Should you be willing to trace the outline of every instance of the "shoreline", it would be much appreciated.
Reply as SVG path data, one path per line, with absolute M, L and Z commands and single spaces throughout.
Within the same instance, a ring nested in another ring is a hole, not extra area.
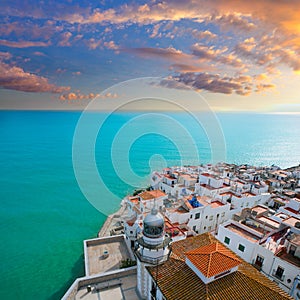
M 122 218 L 123 214 L 125 210 L 125 206 L 123 204 L 123 198 L 120 204 L 120 208 L 115 212 L 107 216 L 106 220 L 105 221 L 99 230 L 97 234 L 98 239 L 100 237 L 111 236 L 111 231 L 115 228 L 117 224 L 120 224 L 121 226 Z
M 115 212 L 107 216 L 107 217 L 103 224 L 99 230 L 97 234 L 98 239 L 100 237 L 102 237 L 111 236 L 111 232 L 115 227 L 116 229 L 116 224 L 121 222 L 122 220 L 121 216 L 122 216 L 124 212 L 126 207 L 124 207 L 124 200 L 126 196 L 121 200 L 119 209 Z M 299 167 L 300 165 L 299 163 L 299 165 L 295 165 L 287 168 L 282 169 L 285 171 L 293 171 Z

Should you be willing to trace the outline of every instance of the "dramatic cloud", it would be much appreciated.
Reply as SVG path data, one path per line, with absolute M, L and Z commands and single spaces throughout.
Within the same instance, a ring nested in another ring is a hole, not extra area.
M 171 78 L 178 82 L 178 86 L 170 81 L 162 81 L 161 85 L 171 88 L 182 88 L 182 84 L 183 84 L 196 90 L 206 90 L 214 93 L 231 94 L 235 93 L 239 95 L 249 95 L 252 91 L 259 92 L 263 91 L 267 89 L 275 87 L 274 85 L 270 84 L 255 84 L 251 76 L 242 76 L 232 77 L 206 73 L 182 73 Z
M 178 81 L 187 85 L 197 90 L 205 90 L 216 93 L 230 94 L 235 93 L 242 95 L 249 94 L 249 87 L 248 82 L 243 83 L 236 79 L 235 78 L 223 77 L 214 74 L 200 73 L 197 74 L 193 73 L 186 73 L 184 74 L 180 74 L 177 78 Z
M 105 1 L 76 4 L 72 1 L 61 3 L 46 3 L 41 7 L 31 0 L 8 5 L 0 12 L 5 18 L 0 22 L 1 46 L 0 58 L 2 62 L 23 66 L 38 73 L 59 76 L 63 80 L 73 80 L 74 89 L 78 83 L 80 74 L 83 84 L 93 81 L 114 83 L 136 74 L 144 76 L 159 72 L 164 76 L 171 76 L 179 84 L 215 93 L 247 95 L 272 89 L 277 85 L 280 74 L 288 72 L 294 76 L 293 72 L 300 73 L 300 1 L 289 1 L 257 0 L 247 1 L 223 0 L 207 1 L 202 0 L 170 1 L 158 1 L 115 3 Z M 66 91 L 66 87 L 58 87 L 48 82 L 47 78 L 26 72 L 19 67 L 2 64 L 1 83 L 2 87 L 25 91 L 41 90 L 62 93 L 59 100 L 66 101 L 89 100 L 92 94 Z M 31 47 L 48 47 L 43 55 L 40 49 L 25 49 Z M 6 47 L 10 47 L 9 51 L 15 56 L 15 60 L 11 62 L 11 56 Z
M 69 87 L 60 87 L 50 83 L 47 78 L 35 75 L 24 71 L 22 68 L 14 66 L 10 66 L 6 63 L 0 62 L 0 85 L 2 88 L 19 91 L 30 92 L 44 92 L 57 93 L 61 93 L 70 89 Z
M 132 23 L 147 24 L 156 23 L 162 21 L 178 21 L 184 19 L 189 19 L 196 22 L 209 21 L 215 22 L 225 29 L 241 30 L 246 31 L 252 30 L 257 27 L 254 22 L 250 18 L 273 24 L 273 28 L 282 27 L 289 31 L 300 32 L 299 21 L 300 1 L 294 1 L 290 2 L 286 1 L 258 0 L 236 2 L 235 0 L 222 1 L 222 0 L 211 1 L 211 2 L 198 0 L 200 1 L 186 0 L 188 1 L 173 1 L 155 2 L 155 1 L 140 5 L 132 4 L 124 4 L 114 8 L 104 9 L 95 8 L 89 13 L 81 8 L 73 8 L 68 10 L 68 12 L 55 17 L 73 23 L 92 23 L 111 24 Z

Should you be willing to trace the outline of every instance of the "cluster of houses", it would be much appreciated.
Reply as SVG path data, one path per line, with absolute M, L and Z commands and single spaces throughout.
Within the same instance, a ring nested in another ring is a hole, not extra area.
M 300 166 L 284 170 L 276 166 L 266 167 L 257 167 L 246 165 L 237 166 L 233 164 L 221 163 L 214 165 L 209 164 L 199 166 L 171 167 L 152 174 L 150 188 L 134 196 L 127 196 L 122 203 L 127 207 L 127 212 L 124 218 L 124 231 L 128 245 L 132 249 L 137 248 L 137 241 L 143 232 L 144 220 L 154 206 L 164 218 L 165 231 L 170 237 L 172 242 L 183 240 L 189 237 L 210 233 L 219 241 L 274 282 L 282 289 L 296 299 L 300 299 Z

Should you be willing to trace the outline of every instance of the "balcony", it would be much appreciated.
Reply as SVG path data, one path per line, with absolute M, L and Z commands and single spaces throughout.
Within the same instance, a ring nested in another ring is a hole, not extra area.
M 137 243 L 144 248 L 151 249 L 155 249 L 155 250 L 163 248 L 168 247 L 171 241 L 171 237 L 167 234 L 166 234 L 164 239 L 163 242 L 157 245 L 152 245 L 145 242 L 142 236 L 139 236 L 137 239 Z
M 146 263 L 148 263 L 152 265 L 158 265 L 164 262 L 169 259 L 170 253 L 170 252 L 166 255 L 165 255 L 155 258 L 143 255 L 138 251 L 140 250 L 137 250 L 134 252 L 138 259 L 143 262 Z

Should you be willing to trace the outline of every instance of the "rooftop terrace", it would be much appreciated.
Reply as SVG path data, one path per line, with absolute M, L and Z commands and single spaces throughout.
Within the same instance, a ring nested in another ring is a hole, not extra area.
M 137 284 L 136 277 L 136 267 L 131 267 L 131 268 L 115 271 L 104 274 L 81 278 L 76 279 L 72 285 L 62 299 L 63 300 L 97 300 L 101 299 L 110 300 L 139 300 L 140 298 L 136 288 Z
M 114 237 L 101 238 L 89 240 L 84 241 L 85 245 L 85 267 L 87 275 L 92 275 L 119 269 L 121 261 L 131 258 L 130 254 L 128 250 L 123 236 L 112 236 Z
M 252 233 L 242 228 L 231 223 L 225 227 L 230 230 L 235 233 L 236 233 L 249 240 L 253 242 L 258 242 L 260 239 L 260 237 L 255 235 Z

